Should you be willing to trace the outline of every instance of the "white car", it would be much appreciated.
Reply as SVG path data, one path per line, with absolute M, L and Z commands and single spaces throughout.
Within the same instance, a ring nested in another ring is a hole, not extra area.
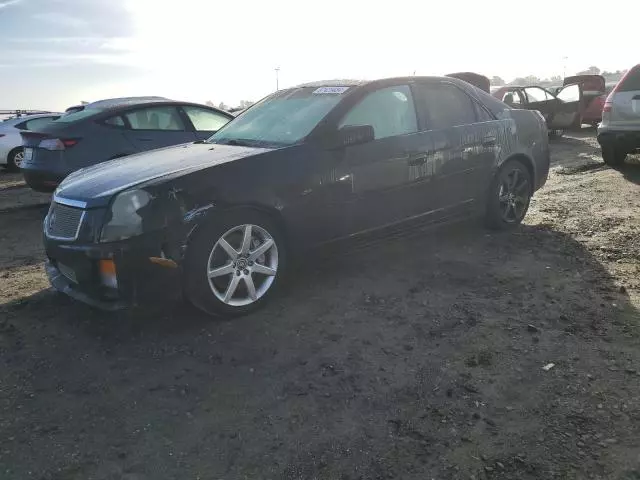
M 0 166 L 4 166 L 9 170 L 16 171 L 19 169 L 24 157 L 23 154 L 21 131 L 28 130 L 36 130 L 46 124 L 59 118 L 61 114 L 52 113 L 23 116 L 9 119 L 4 121 L 0 121 Z

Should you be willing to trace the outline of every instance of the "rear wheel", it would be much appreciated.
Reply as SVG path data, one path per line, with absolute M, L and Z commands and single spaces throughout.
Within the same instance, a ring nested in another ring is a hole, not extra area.
M 22 147 L 13 149 L 9 153 L 7 159 L 7 169 L 14 172 L 19 170 L 24 160 L 24 151 Z
M 504 164 L 492 182 L 487 200 L 486 221 L 489 227 L 502 230 L 519 225 L 526 215 L 533 192 L 533 184 L 530 172 L 523 162 L 516 160 L 510 160 Z
M 284 239 L 278 228 L 269 217 L 257 212 L 244 210 L 223 214 L 220 220 L 199 234 L 190 247 L 187 257 L 186 286 L 185 295 L 194 305 L 207 313 L 215 315 L 238 316 L 244 315 L 259 308 L 272 296 L 279 285 L 284 272 L 287 258 Z
M 614 144 L 610 144 L 608 145 L 602 145 L 602 155 L 604 163 L 608 165 L 613 167 L 622 165 L 626 159 L 627 153 L 619 148 Z

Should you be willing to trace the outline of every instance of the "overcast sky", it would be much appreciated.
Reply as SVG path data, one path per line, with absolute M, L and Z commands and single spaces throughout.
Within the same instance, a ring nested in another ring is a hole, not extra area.
M 398 0 L 383 3 L 355 0 L 332 0 L 309 2 L 297 0 L 179 0 L 164 4 L 159 0 L 0 0 L 0 108 L 36 108 L 60 110 L 80 101 L 131 95 L 160 95 L 184 100 L 233 104 L 243 99 L 257 100 L 275 89 L 275 67 L 280 67 L 280 87 L 326 78 L 374 78 L 416 74 L 440 74 L 469 70 L 506 79 L 533 74 L 540 76 L 562 75 L 565 62 L 568 75 L 593 65 L 608 70 L 626 69 L 638 62 L 636 19 L 640 17 L 640 0 L 616 0 L 616 12 L 608 12 L 608 5 L 582 0 L 493 1 L 459 0 L 428 2 L 421 0 Z

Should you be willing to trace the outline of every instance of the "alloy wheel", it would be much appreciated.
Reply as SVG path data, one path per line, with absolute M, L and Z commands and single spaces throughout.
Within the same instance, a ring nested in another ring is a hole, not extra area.
M 517 223 L 521 221 L 526 213 L 528 207 L 530 187 L 528 179 L 526 175 L 521 175 L 520 169 L 514 168 L 507 173 L 503 178 L 500 185 L 499 194 L 500 209 L 502 220 L 507 223 Z
M 21 168 L 24 160 L 24 151 L 20 151 L 14 154 L 13 160 L 14 164 L 17 168 Z
M 247 306 L 259 300 L 273 285 L 278 269 L 278 248 L 272 235 L 265 229 L 257 225 L 246 224 L 231 228 L 218 239 L 210 253 L 207 265 L 207 275 L 211 290 L 218 299 L 225 304 L 234 307 Z

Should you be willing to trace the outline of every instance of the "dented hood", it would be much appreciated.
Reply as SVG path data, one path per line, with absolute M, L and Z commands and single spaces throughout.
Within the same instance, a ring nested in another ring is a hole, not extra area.
M 102 163 L 74 172 L 63 181 L 56 191 L 54 196 L 86 203 L 88 208 L 105 206 L 115 194 L 139 184 L 167 176 L 173 177 L 267 151 L 267 149 L 250 147 L 200 143 L 191 143 L 151 151 L 121 158 Z

